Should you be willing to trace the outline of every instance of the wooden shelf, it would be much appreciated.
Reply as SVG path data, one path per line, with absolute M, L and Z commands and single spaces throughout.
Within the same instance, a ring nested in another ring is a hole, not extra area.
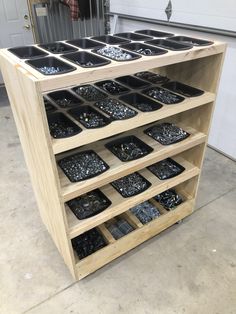
M 153 174 L 147 169 L 142 169 L 139 173 L 145 177 L 148 181 L 152 183 L 151 187 L 145 191 L 135 196 L 128 198 L 123 198 L 110 184 L 103 187 L 99 189 L 109 198 L 112 203 L 106 210 L 95 216 L 87 219 L 81 220 L 77 219 L 76 217 L 66 204 L 66 212 L 68 223 L 68 229 L 69 237 L 73 238 L 82 233 L 92 228 L 97 226 L 106 221 L 117 215 L 122 213 L 144 201 L 148 200 L 158 194 L 181 183 L 194 177 L 198 175 L 200 171 L 197 167 L 180 157 L 172 158 L 186 168 L 183 173 L 173 178 L 166 180 L 160 180 Z
M 54 154 L 56 154 L 100 140 L 106 138 L 108 134 L 111 136 L 154 122 L 177 114 L 203 105 L 215 101 L 215 95 L 209 92 L 205 92 L 202 96 L 190 98 L 187 98 L 181 103 L 173 105 L 165 105 L 160 109 L 156 111 L 150 112 L 140 112 L 139 110 L 135 109 L 139 114 L 130 119 L 121 121 L 115 121 L 108 125 L 102 128 L 93 129 L 86 129 L 79 124 L 83 131 L 77 135 L 68 138 L 60 139 L 52 139 L 52 143 Z M 70 116 L 70 117 L 77 125 L 77 121 Z
M 106 229 L 106 234 L 105 238 L 108 239 L 108 245 L 100 250 L 85 258 L 81 260 L 77 260 L 76 269 L 77 267 L 77 275 L 79 279 L 81 279 L 105 265 L 120 256 L 144 242 L 158 234 L 172 225 L 176 223 L 192 213 L 194 204 L 194 202 L 192 199 L 188 199 L 172 211 L 166 211 L 162 212 L 162 215 L 149 223 L 141 226 L 136 226 L 137 229 L 133 231 L 127 235 L 118 240 L 114 239 L 111 234 L 107 236 L 109 232 L 103 224 L 99 229 L 102 233 Z M 158 208 L 160 207 L 158 204 Z
M 204 133 L 198 132 L 192 128 L 184 126 L 180 124 L 183 128 L 185 130 L 191 134 L 188 138 L 178 143 L 166 146 L 162 145 L 142 132 L 148 127 L 143 127 L 133 132 L 128 132 L 117 137 L 133 134 L 154 149 L 153 152 L 142 158 L 133 161 L 125 162 L 121 161 L 107 149 L 104 147 L 104 143 L 108 142 L 109 140 L 98 142 L 76 150 L 73 153 L 89 149 L 93 149 L 110 167 L 107 171 L 100 175 L 90 179 L 79 182 L 73 183 L 68 179 L 62 170 L 58 167 L 58 171 L 60 179 L 62 193 L 64 201 L 66 201 L 111 182 L 121 177 L 137 171 L 154 163 L 177 154 L 183 151 L 202 143 L 206 140 L 206 136 Z M 59 159 L 71 155 L 72 152 L 68 152 L 57 157 Z

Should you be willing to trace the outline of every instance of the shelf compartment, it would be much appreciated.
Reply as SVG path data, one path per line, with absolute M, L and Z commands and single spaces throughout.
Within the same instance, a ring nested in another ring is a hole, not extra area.
M 66 43 L 58 42 L 53 42 L 55 43 L 40 44 L 39 47 L 54 54 L 62 54 L 72 52 L 79 50 L 71 46 L 64 44 Z
M 75 153 L 87 150 L 93 150 L 111 167 L 106 172 L 94 178 L 84 181 L 75 183 L 71 183 L 59 167 L 58 169 L 63 198 L 66 201 L 109 183 L 124 176 L 132 173 L 159 161 L 177 154 L 183 151 L 202 143 L 206 140 L 206 135 L 191 128 L 177 124 L 191 134 L 188 138 L 183 141 L 173 145 L 164 146 L 143 133 L 145 127 L 135 130 L 135 136 L 148 145 L 153 148 L 153 152 L 142 158 L 124 163 L 103 146 L 110 141 L 109 139 L 86 146 L 86 148 L 79 148 L 72 152 L 67 152 L 57 156 L 58 160 Z M 133 135 L 132 131 L 125 133 L 125 135 Z
M 143 41 L 147 40 L 152 39 L 152 37 L 144 35 L 131 32 L 125 32 L 121 33 L 118 33 L 114 34 L 115 36 L 123 38 L 134 41 Z
M 62 139 L 52 140 L 54 155 L 62 152 L 68 150 L 103 139 L 107 137 L 107 135 L 112 136 L 118 134 L 122 132 L 128 131 L 141 126 L 166 118 L 185 111 L 190 110 L 214 101 L 215 97 L 214 93 L 205 92 L 203 95 L 198 97 L 189 99 L 187 98 L 181 103 L 174 105 L 168 106 L 170 105 L 163 106 L 160 110 L 149 112 L 140 112 L 134 117 L 130 119 L 126 120 L 118 121 L 114 121 L 110 124 L 102 128 L 94 130 L 85 130 L 79 134 L 73 137 L 66 139 Z
M 150 29 L 145 29 L 143 30 L 138 30 L 134 32 L 140 34 L 144 34 L 146 35 L 160 38 L 165 37 L 171 37 L 175 35 L 172 33 L 170 33 L 159 31 L 154 30 Z
M 103 44 L 101 44 L 97 42 L 87 38 L 80 38 L 82 39 L 69 40 L 66 42 L 72 45 L 76 46 L 82 49 L 91 49 L 100 48 L 106 46 Z
M 139 171 L 139 173 L 149 181 L 153 184 L 145 191 L 135 196 L 128 198 L 123 198 L 110 184 L 103 186 L 100 190 L 112 203 L 107 209 L 100 213 L 95 216 L 82 220 L 77 219 L 76 217 L 66 204 L 65 206 L 68 225 L 68 229 L 69 237 L 73 238 L 82 233 L 101 224 L 117 215 L 118 215 L 143 202 L 148 200 L 158 194 L 170 188 L 172 188 L 180 184 L 197 176 L 200 172 L 199 168 L 193 165 L 187 161 L 182 158 L 177 156 L 173 159 L 182 165 L 185 169 L 185 171 L 176 177 L 165 180 L 160 180 L 147 169 L 146 168 Z
M 123 237 L 118 240 L 113 240 L 105 247 L 91 255 L 81 260 L 76 263 L 77 273 L 78 279 L 81 279 L 105 265 L 120 256 L 134 248 L 144 242 L 153 237 L 177 222 L 189 215 L 193 212 L 193 205 L 194 203 L 192 199 L 188 199 L 174 210 L 163 214 L 159 217 L 151 222 L 140 227 Z M 106 233 L 110 234 L 108 230 L 103 226 L 103 230 L 106 229 Z

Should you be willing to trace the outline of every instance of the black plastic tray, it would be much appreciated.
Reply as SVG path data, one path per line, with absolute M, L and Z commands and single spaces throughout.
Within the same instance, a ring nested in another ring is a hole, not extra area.
M 54 54 L 60 54 L 67 53 L 79 50 L 77 49 L 76 48 L 65 44 L 66 43 L 59 42 L 55 42 L 53 43 L 41 44 L 38 46 Z
M 88 219 L 86 218 L 92 217 L 100 213 L 110 206 L 113 203 L 98 189 L 96 189 L 81 196 L 73 199 L 67 202 L 67 204 L 76 217 L 81 220 L 84 219 Z
M 83 106 L 69 110 L 68 113 L 74 117 L 77 120 L 85 127 L 88 129 L 99 128 L 103 127 L 111 123 L 111 120 L 103 115 L 99 112 L 90 106 L 88 105 L 83 105 Z M 91 126 L 88 119 L 88 121 L 86 121 L 87 115 L 91 114 L 91 113 L 96 115 L 100 120 L 101 121 L 100 125 L 95 126 Z M 80 115 L 84 116 L 84 119 L 80 117 L 82 116 Z
M 133 109 L 130 108 L 118 100 L 110 98 L 109 98 L 102 101 L 98 102 L 95 103 L 95 106 L 105 113 L 113 120 L 124 120 L 132 118 L 139 113 Z
M 92 49 L 104 47 L 105 45 L 92 40 L 87 38 L 80 38 L 82 39 L 68 40 L 67 43 L 68 43 L 83 49 Z
M 64 108 L 69 108 L 80 105 L 83 103 L 82 101 L 67 90 L 62 90 L 58 91 L 52 92 L 46 95 L 53 100 L 59 107 Z
M 60 60 L 54 57 L 43 57 L 45 58 L 41 58 L 29 60 L 25 61 L 25 62 L 44 75 L 57 75 L 67 73 L 76 70 L 76 68 L 72 66 L 67 63 Z M 58 71 L 55 73 L 45 73 L 45 71 L 41 68 L 45 68 L 43 67 L 50 68 L 52 67 L 56 69 L 58 68 Z
M 160 55 L 164 54 L 168 52 L 169 51 L 165 50 L 149 45 L 146 44 L 133 42 L 134 43 L 123 44 L 125 45 L 120 45 L 121 48 L 132 51 L 139 54 L 143 56 L 153 56 Z M 149 53 L 144 53 L 146 51 Z
M 117 191 L 119 193 L 125 198 L 132 197 L 141 193 L 148 189 L 152 184 L 150 182 L 137 172 L 134 173 L 130 175 L 128 175 L 117 180 L 112 182 L 111 184 Z M 134 175 L 136 175 L 143 183 L 143 188 L 136 191 L 135 192 L 135 187 L 132 180 L 128 179 L 130 178 Z M 118 185 L 118 182 L 123 182 L 121 181 L 125 182 L 125 186 L 127 184 L 131 189 L 130 193 L 129 194 L 131 195 L 127 195 L 127 189 L 124 188 L 120 189 Z M 133 188 L 133 193 L 132 191 Z
M 173 124 L 169 123 L 163 123 L 159 124 L 152 126 L 144 131 L 144 133 L 151 137 L 163 145 L 169 145 L 174 144 L 186 139 L 186 138 L 190 136 L 190 134 L 179 127 Z M 172 131 L 173 137 L 167 136 L 167 133 L 166 128 L 170 128 L 173 130 Z M 154 132 L 152 131 L 156 132 L 156 135 L 152 133 Z M 174 129 L 176 132 L 173 131 Z M 177 133 L 178 130 L 179 133 Z M 175 133 L 175 137 L 174 135 Z
M 117 81 L 128 86 L 133 89 L 140 89 L 150 85 L 150 83 L 146 83 L 148 82 L 142 80 L 138 78 L 133 76 L 127 75 L 128 76 L 124 76 L 116 78 Z
M 109 96 L 94 86 L 89 84 L 87 85 L 77 86 L 74 88 L 73 89 L 74 92 L 83 98 L 87 101 L 96 101 L 104 99 L 108 97 Z M 82 90 L 79 90 L 80 89 Z
M 139 30 L 134 32 L 137 33 L 146 35 L 156 37 L 162 38 L 163 37 L 170 37 L 174 36 L 174 34 L 160 31 L 158 31 L 150 29 L 146 29 L 144 30 Z
M 154 84 L 162 84 L 167 83 L 170 79 L 168 77 L 164 76 L 161 75 L 153 72 L 145 71 L 141 71 L 143 72 L 139 72 L 135 74 L 134 75 L 134 76 L 147 81 Z
M 106 44 L 112 45 L 116 45 L 124 43 L 127 43 L 131 41 L 129 40 L 128 40 L 118 37 L 110 35 L 104 35 L 100 36 L 96 36 L 91 38 L 97 41 L 102 42 Z
M 182 196 L 177 193 L 174 189 L 169 189 L 155 196 L 154 199 L 158 202 L 167 210 L 172 210 L 174 209 L 183 202 L 183 200 Z
M 165 39 L 153 39 L 155 40 L 146 41 L 145 43 L 156 46 L 161 47 L 165 49 L 177 51 L 188 50 L 192 48 L 194 46 L 190 44 L 187 44 L 180 42 L 173 41 Z
M 201 96 L 205 92 L 201 90 L 187 85 L 179 82 L 173 81 L 174 82 L 169 82 L 165 84 L 161 85 L 165 88 L 172 91 L 182 95 L 186 97 L 194 97 Z
M 105 55 L 100 52 L 101 49 L 103 49 L 104 48 L 97 49 L 92 50 L 92 53 L 93 52 L 106 58 L 119 62 L 126 62 L 133 61 L 133 60 L 141 58 L 141 56 L 137 54 L 130 51 L 125 50 L 118 47 L 112 47 L 114 49 L 120 49 L 122 51 L 122 55 L 124 52 L 124 54 L 128 54 L 132 57 L 128 59 L 118 59 L 114 57 L 109 56 L 109 54 Z M 108 50 L 110 47 L 107 47 Z
M 170 158 L 166 158 L 168 159 L 163 160 L 148 167 L 147 167 L 149 171 L 151 171 L 154 175 L 158 177 L 159 180 L 164 180 L 172 178 L 177 176 L 182 173 L 185 169 L 184 167 L 172 159 Z
M 84 68 L 98 67 L 106 65 L 110 63 L 110 61 L 106 59 L 99 56 L 97 56 L 86 51 L 79 51 L 79 52 L 64 54 L 66 55 L 62 55 L 62 57 Z
M 34 46 L 23 46 L 21 47 L 17 47 L 9 48 L 8 51 L 9 51 L 13 54 L 17 56 L 18 58 L 23 59 L 32 59 L 46 56 L 49 54 L 39 49 Z
M 101 249 L 107 245 L 106 241 L 99 231 L 95 228 L 94 228 L 76 237 L 71 240 L 73 248 L 76 252 L 80 260 L 88 256 Z
M 195 46 L 206 46 L 214 44 L 214 43 L 215 42 L 211 41 L 200 39 L 195 38 L 186 36 L 173 36 L 175 37 L 171 37 L 171 40 L 180 42 L 194 45 Z
M 105 147 L 110 150 L 113 154 L 123 162 L 131 161 L 134 160 L 139 159 L 147 155 L 153 151 L 153 148 L 148 145 L 135 136 L 131 135 L 132 136 L 128 136 L 121 138 L 117 139 L 105 144 Z M 125 155 L 126 153 L 126 159 L 125 156 L 120 156 L 120 151 L 125 150 L 125 145 L 130 143 L 134 143 L 136 147 L 137 148 L 129 149 L 129 151 L 126 150 Z M 138 154 L 137 149 L 143 153 L 139 155 Z M 135 149 L 137 153 L 135 156 L 130 155 L 135 153 Z
M 57 110 L 58 109 L 54 106 L 52 104 L 47 98 L 43 97 L 45 108 L 47 114 L 49 114 Z
M 137 93 L 133 93 L 125 95 L 124 95 L 119 98 L 122 101 L 126 103 L 143 112 L 149 112 L 157 110 L 163 107 L 163 105 L 141 94 Z
M 68 118 L 62 113 L 61 112 L 57 112 L 51 114 L 47 116 L 50 133 L 53 138 L 65 138 L 73 136 L 81 132 L 83 130 Z
M 139 34 L 130 32 L 126 32 L 122 33 L 118 33 L 113 35 L 124 38 L 129 40 L 136 41 L 140 41 L 151 40 L 152 38 L 152 37 Z
M 74 154 L 64 158 L 58 161 L 58 164 L 62 170 L 71 182 L 78 182 L 92 178 L 97 176 L 103 173 L 109 169 L 110 168 L 106 163 L 95 151 L 91 150 L 86 150 L 88 151 L 83 151 L 79 153 Z M 85 155 L 92 157 L 87 159 L 86 163 L 81 164 L 81 161 L 78 159 L 83 157 Z M 97 171 L 93 173 L 89 174 L 88 169 L 89 171 L 89 167 L 94 167 L 94 166 L 97 166 Z M 85 171 L 85 175 L 83 175 L 82 171 Z M 77 175 L 76 177 L 75 170 L 77 170 Z
M 97 86 L 106 92 L 112 95 L 120 95 L 126 93 L 128 93 L 130 90 L 126 87 L 120 84 L 119 83 L 112 80 L 107 80 L 103 81 L 100 81 L 95 84 Z M 106 86 L 107 84 L 107 88 Z M 110 85 L 110 89 L 109 87 Z
M 170 91 L 157 86 L 146 89 L 146 90 L 143 91 L 143 93 L 150 97 L 167 105 L 170 105 L 179 103 L 185 100 L 185 98 Z M 155 92 L 157 93 L 154 95 L 151 94 Z

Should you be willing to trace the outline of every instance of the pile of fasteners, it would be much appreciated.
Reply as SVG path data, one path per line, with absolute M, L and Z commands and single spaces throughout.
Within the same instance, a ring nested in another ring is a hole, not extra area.
M 147 95 L 165 104 L 175 104 L 180 102 L 184 100 L 184 98 L 173 93 L 160 87 L 153 87 L 143 92 Z
M 150 202 L 148 201 L 146 201 L 130 209 L 131 212 L 144 224 L 148 223 L 161 215 L 160 211 Z
M 109 58 L 115 60 L 120 61 L 124 61 L 129 60 L 133 58 L 131 54 L 125 51 L 120 48 L 114 47 L 110 47 L 108 46 L 97 50 L 96 52 L 101 55 Z
M 108 229 L 112 235 L 116 240 L 119 239 L 124 236 L 133 231 L 134 229 L 125 219 L 121 218 L 120 218 L 116 220 L 117 221 L 110 224 L 109 223 L 107 227 Z
M 115 120 L 119 120 L 126 119 L 134 117 L 137 113 L 136 111 L 123 104 L 119 101 L 114 99 L 109 98 L 99 102 L 95 103 L 96 108 L 97 107 L 107 114 L 112 118 Z
M 85 86 L 80 86 L 75 88 L 74 91 L 79 95 L 88 101 L 96 101 L 101 100 L 107 97 L 107 95 L 93 86 L 91 85 L 83 85 Z
M 181 195 L 179 195 L 174 189 L 170 189 L 165 191 L 164 192 L 159 194 L 155 196 L 155 198 L 164 208 L 168 210 L 172 210 L 174 209 L 183 202 Z
M 161 161 L 148 167 L 149 170 L 154 174 L 161 180 L 169 179 L 178 175 L 184 171 L 185 169 L 184 167 L 176 162 L 172 159 L 171 158 L 167 158 L 167 159 Z

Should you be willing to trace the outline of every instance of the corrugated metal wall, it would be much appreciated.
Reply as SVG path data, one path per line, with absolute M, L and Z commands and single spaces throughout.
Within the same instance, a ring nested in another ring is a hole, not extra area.
M 85 0 L 90 2 L 89 11 L 86 15 L 86 18 L 81 19 L 81 18 L 77 21 L 71 21 L 70 11 L 69 7 L 66 6 L 58 1 L 53 1 L 51 5 L 48 3 L 33 4 L 31 9 L 34 22 L 35 32 L 37 42 L 42 43 L 51 42 L 60 40 L 73 39 L 88 36 L 99 35 L 107 33 L 109 28 L 109 22 L 106 13 L 109 9 L 109 0 Z M 39 16 L 37 8 L 45 8 L 47 15 L 45 16 Z

